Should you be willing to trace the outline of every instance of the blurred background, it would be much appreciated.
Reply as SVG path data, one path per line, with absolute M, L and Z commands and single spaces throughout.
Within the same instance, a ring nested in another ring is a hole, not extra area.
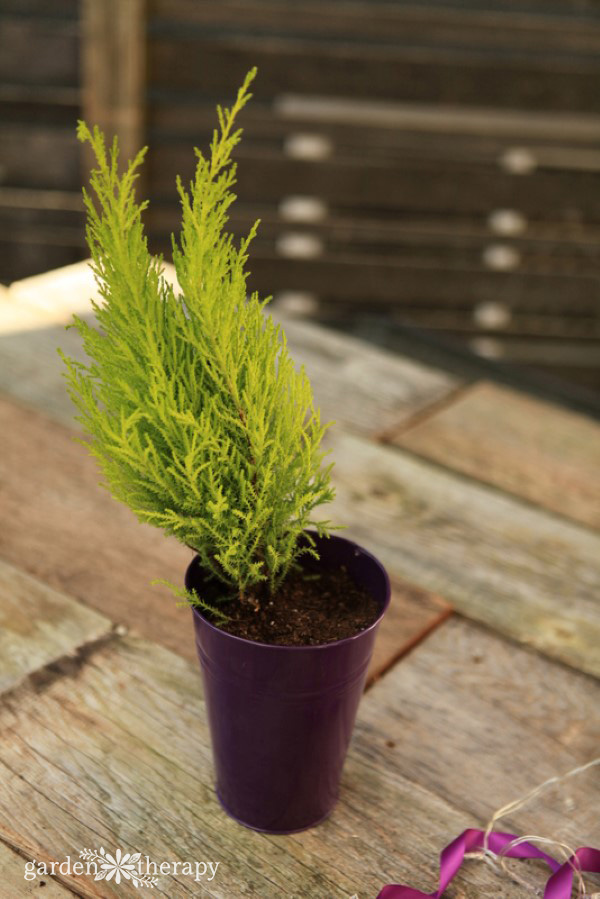
M 127 155 L 147 143 L 150 148 L 140 189 L 152 200 L 146 219 L 151 249 L 170 259 L 170 235 L 180 219 L 174 176 L 189 180 L 194 170 L 194 144 L 206 149 L 215 120 L 215 104 L 229 104 L 248 69 L 258 65 L 253 101 L 243 114 L 244 140 L 238 149 L 239 197 L 230 224 L 241 235 L 258 216 L 263 221 L 251 255 L 251 285 L 291 314 L 325 322 L 394 349 L 490 369 L 521 384 L 540 385 L 589 409 L 600 404 L 600 4 L 594 0 L 327 0 L 0 0 L 0 283 L 6 284 L 86 257 L 80 186 L 89 163 L 74 135 L 79 116 L 118 135 Z

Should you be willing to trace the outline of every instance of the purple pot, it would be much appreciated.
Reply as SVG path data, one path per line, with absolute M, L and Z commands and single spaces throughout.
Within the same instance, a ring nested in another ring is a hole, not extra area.
M 304 568 L 345 566 L 357 584 L 368 590 L 380 604 L 380 615 L 369 628 L 350 638 L 316 646 L 273 646 L 230 635 L 207 621 L 197 609 L 193 610 L 197 650 L 202 672 L 216 774 L 216 793 L 225 811 L 237 821 L 253 829 L 271 833 L 289 833 L 312 827 L 329 815 L 337 799 L 339 781 L 367 671 L 378 625 L 389 603 L 390 587 L 386 571 L 372 555 L 356 544 L 341 537 L 319 538 L 314 534 L 321 562 L 307 558 Z M 203 573 L 197 555 L 186 572 L 185 587 L 202 592 Z

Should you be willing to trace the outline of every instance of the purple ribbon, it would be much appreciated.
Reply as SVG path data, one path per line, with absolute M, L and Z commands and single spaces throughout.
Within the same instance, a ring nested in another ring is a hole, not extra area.
M 560 863 L 530 843 L 526 842 L 516 845 L 503 853 L 504 848 L 519 837 L 513 834 L 491 832 L 488 837 L 487 846 L 494 854 L 502 854 L 512 858 L 530 859 L 535 858 L 543 860 L 550 868 L 552 872 L 544 892 L 544 899 L 570 899 L 575 869 L 583 872 L 600 873 L 600 850 L 587 847 L 579 848 L 564 864 Z M 438 890 L 432 893 L 425 893 L 410 887 L 398 885 L 387 885 L 378 894 L 377 899 L 441 899 L 446 888 L 460 868 L 466 853 L 484 848 L 484 831 L 475 829 L 467 829 L 443 850 L 440 856 L 440 877 Z

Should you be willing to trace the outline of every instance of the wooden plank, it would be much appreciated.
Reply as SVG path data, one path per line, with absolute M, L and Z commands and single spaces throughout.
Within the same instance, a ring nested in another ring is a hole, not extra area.
M 356 753 L 373 764 L 428 786 L 449 802 L 465 808 L 465 826 L 480 826 L 490 819 L 493 812 L 547 780 L 590 761 L 598 753 L 600 684 L 595 680 L 564 668 L 461 619 L 451 618 L 372 688 L 361 708 L 361 722 L 375 735 L 385 730 L 387 741 L 356 742 Z M 597 767 L 550 791 L 499 824 L 497 829 L 561 839 L 573 846 L 597 844 L 600 785 Z
M 22 16 L 38 16 L 46 18 L 77 19 L 79 5 L 78 0 L 3 0 L 2 8 L 3 12 L 14 14 L 16 13 Z
M 242 145 L 236 153 L 238 185 L 236 191 L 242 201 L 260 203 L 277 202 L 289 194 L 315 196 L 346 209 L 359 205 L 367 209 L 404 209 L 407 213 L 430 212 L 458 215 L 487 215 L 495 209 L 515 209 L 534 219 L 569 222 L 575 207 L 585 221 L 598 221 L 600 217 L 600 201 L 593 192 L 598 176 L 596 171 L 539 169 L 520 176 L 505 170 L 498 162 L 483 162 L 465 158 L 427 158 L 426 154 L 395 158 L 378 158 L 363 150 L 362 159 L 355 155 L 345 157 L 336 152 L 324 159 L 310 160 L 291 157 L 278 148 L 264 148 L 260 150 Z M 175 176 L 180 174 L 185 183 L 192 178 L 195 164 L 191 143 L 155 144 L 147 159 L 146 172 L 151 193 L 162 200 L 175 200 Z M 316 126 L 311 133 L 320 135 Z
M 497 160 L 500 152 L 510 146 L 526 146 L 535 152 L 558 148 L 567 151 L 597 153 L 596 147 L 600 134 L 600 121 L 593 115 L 495 110 L 491 108 L 447 107 L 436 104 L 421 104 L 286 94 L 279 96 L 270 104 L 262 103 L 259 93 L 244 111 L 244 143 L 281 141 L 292 132 L 305 132 L 317 128 L 331 138 L 336 148 L 350 154 L 366 150 L 365 129 L 368 129 L 368 151 L 379 155 L 420 151 L 428 156 L 480 159 L 490 162 Z M 205 146 L 209 144 L 215 116 L 214 102 L 201 97 L 184 103 L 182 97 L 148 97 L 147 123 L 152 142 L 179 139 Z
M 392 442 L 438 463 L 514 494 L 581 523 L 600 529 L 600 425 L 584 416 L 491 383 L 478 383 L 449 407 L 405 430 L 400 426 Z
M 517 270 L 510 272 L 489 269 L 481 265 L 432 265 L 430 260 L 395 260 L 387 256 L 341 254 L 334 256 L 294 256 L 264 252 L 253 255 L 250 265 L 250 286 L 264 294 L 287 290 L 307 291 L 336 302 L 341 306 L 359 303 L 389 307 L 421 303 L 438 308 L 473 305 L 487 301 L 505 302 L 524 311 L 541 311 L 554 308 L 569 309 L 576 315 L 593 315 L 600 301 L 600 284 L 596 274 L 589 272 L 578 275 Z
M 39 115 L 39 121 L 65 124 L 74 122 L 78 114 L 80 105 L 80 91 L 77 85 L 65 86 L 59 85 L 0 83 L 0 102 L 3 112 L 9 120 L 34 121 Z
M 2 161 L 2 185 L 15 184 L 21 186 L 63 188 L 78 189 L 80 181 L 78 168 L 79 152 L 76 137 L 74 120 L 65 127 L 54 127 L 46 124 L 40 125 L 35 122 L 23 123 L 3 122 L 0 134 L 0 157 Z
M 530 370 L 536 373 L 541 373 L 545 376 L 549 376 L 554 379 L 558 376 L 563 383 L 568 380 L 572 381 L 588 390 L 588 394 L 593 404 L 590 408 L 597 410 L 597 398 L 600 385 L 599 381 L 597 368 L 583 367 L 576 364 L 568 365 L 563 365 L 558 369 L 553 365 L 551 359 L 547 359 L 545 364 L 539 360 L 534 365 L 530 366 L 521 362 L 519 367 L 525 372 Z
M 569 17 L 573 16 L 584 19 L 596 17 L 597 11 L 594 0 L 528 0 L 528 9 L 533 13 L 544 15 L 553 14 Z M 511 12 L 523 9 L 522 0 L 497 0 L 495 7 Z M 476 9 L 481 7 L 481 0 L 454 0 L 455 5 L 468 9 Z
M 266 37 L 227 36 L 202 39 L 188 30 L 180 29 L 175 40 L 172 34 L 150 34 L 148 48 L 149 89 L 195 92 L 201 84 L 203 93 L 228 94 L 240 84 L 245 73 L 255 64 L 260 67 L 260 91 L 263 96 L 274 96 L 281 93 L 322 94 L 450 104 L 488 105 L 506 108 L 571 110 L 577 112 L 597 110 L 597 63 L 593 56 L 537 56 L 523 52 L 508 55 L 462 48 L 454 50 L 396 45 L 391 48 L 378 46 L 355 47 L 344 44 L 317 46 L 308 41 Z
M 548 655 L 589 673 L 600 675 L 600 536 L 489 488 L 443 470 L 397 449 L 379 446 L 333 428 L 325 439 L 331 452 L 337 496 L 327 516 L 348 526 L 347 534 L 372 550 L 387 566 L 393 575 L 440 595 L 460 612 Z
M 84 117 L 89 124 L 98 124 L 110 140 L 116 134 L 119 139 L 123 159 L 130 159 L 142 147 L 145 79 L 145 0 L 129 0 L 125 3 L 115 0 L 85 0 L 82 7 L 82 84 Z
M 245 234 L 259 217 L 260 225 L 252 246 L 270 247 L 283 230 L 294 230 L 315 235 L 327 242 L 327 251 L 343 252 L 346 247 L 376 256 L 398 253 L 416 255 L 424 252 L 446 262 L 462 260 L 481 261 L 484 250 L 493 243 L 508 241 L 525 261 L 525 267 L 535 264 L 537 271 L 567 272 L 577 266 L 598 272 L 600 264 L 592 253 L 600 238 L 600 227 L 588 223 L 546 222 L 528 221 L 523 217 L 520 232 L 518 214 L 514 211 L 513 220 L 515 233 L 503 234 L 495 222 L 511 222 L 508 216 L 453 216 L 442 213 L 430 217 L 404 212 L 401 218 L 391 220 L 376 210 L 367 211 L 330 205 L 310 195 L 312 206 L 300 206 L 297 195 L 288 195 L 279 203 L 238 202 L 229 219 L 228 228 L 235 234 Z M 77 210 L 81 207 L 79 195 L 74 193 L 6 188 L 0 190 L 0 208 L 10 203 L 22 209 Z M 145 222 L 152 239 L 161 239 L 180 228 L 181 210 L 174 204 L 166 203 L 147 213 Z
M 111 633 L 112 625 L 106 618 L 65 596 L 0 559 L 0 694 L 14 688 L 29 674 L 62 658 L 72 656 L 85 645 L 96 642 Z
M 174 600 L 164 588 L 150 587 L 150 580 L 162 577 L 179 584 L 192 554 L 184 546 L 164 538 L 159 531 L 138 523 L 133 514 L 98 486 L 100 475 L 91 457 L 72 440 L 73 433 L 45 418 L 3 399 L 0 403 L 0 417 L 4 436 L 1 462 L 2 478 L 2 519 L 12 523 L 0 535 L 0 556 L 53 587 L 85 602 L 113 620 L 151 636 L 161 635 L 162 642 L 192 659 L 195 651 L 188 612 L 178 609 Z
M 179 874 L 161 876 L 158 889 L 170 897 L 199 895 L 225 899 L 258 895 L 266 899 L 318 897 L 371 899 L 382 885 L 398 878 L 424 888 L 436 881 L 437 855 L 442 846 L 470 822 L 463 811 L 439 800 L 427 787 L 398 776 L 368 757 L 385 745 L 391 722 L 376 729 L 359 725 L 345 771 L 340 802 L 331 818 L 315 830 L 287 837 L 257 834 L 234 823 L 220 810 L 213 792 L 209 740 L 197 669 L 166 651 L 140 640 L 128 638 L 103 645 L 74 677 L 65 676 L 48 683 L 42 694 L 24 689 L 0 710 L 0 771 L 4 788 L 0 794 L 0 829 L 14 845 L 58 861 L 84 847 L 139 851 L 157 862 L 180 860 L 219 862 L 217 873 L 210 885 Z M 472 865 L 456 881 L 465 899 L 490 895 L 496 881 L 485 865 Z M 101 897 L 138 895 L 129 882 L 102 882 Z M 78 890 L 93 886 L 88 877 L 72 877 L 67 885 Z M 28 810 L 15 821 L 14 808 Z
M 50 877 L 26 881 L 24 878 L 25 864 L 28 859 L 11 850 L 0 841 L 0 880 L 5 895 L 11 897 L 29 897 L 33 896 L 40 897 L 40 887 L 44 887 L 43 895 L 45 899 L 72 899 L 73 893 L 62 886 Z
M 492 347 L 500 347 L 494 358 L 503 359 L 511 353 L 504 354 L 505 342 L 494 340 L 510 336 L 531 338 L 536 342 L 541 338 L 554 338 L 557 343 L 544 345 L 548 362 L 556 362 L 554 349 L 569 346 L 575 354 L 576 348 L 583 349 L 587 343 L 592 344 L 600 338 L 600 324 L 592 315 L 570 317 L 559 309 L 542 314 L 523 313 L 518 310 L 513 310 L 499 302 L 496 307 L 474 306 L 469 309 L 454 308 L 442 310 L 431 309 L 404 303 L 392 313 L 393 320 L 400 325 L 409 322 L 432 331 L 438 330 L 462 336 L 484 334 L 493 338 Z M 339 302 L 327 308 L 326 301 L 319 308 L 319 320 L 327 321 L 328 314 L 335 320 L 340 314 Z M 471 340 L 471 349 L 477 352 L 477 344 Z M 489 322 L 484 317 L 488 316 L 497 316 Z M 345 312 L 352 314 L 351 305 Z
M 0 187 L 0 211 L 4 212 L 9 210 L 14 213 L 29 211 L 41 214 L 59 214 L 61 223 L 71 223 L 76 220 L 76 215 L 83 212 L 83 200 L 79 191 L 65 191 L 53 189 L 18 187 Z
M 578 341 L 571 341 L 566 334 L 564 339 L 556 338 L 548 340 L 529 340 L 525 338 L 506 338 L 484 342 L 472 341 L 472 347 L 477 352 L 479 346 L 481 355 L 504 360 L 508 362 L 536 364 L 541 363 L 552 364 L 559 373 L 563 366 L 597 369 L 600 364 L 597 347 L 593 342 L 585 343 Z M 598 324 L 594 323 L 590 336 L 597 340 L 598 334 Z
M 600 686 L 595 679 L 544 658 L 537 653 L 519 647 L 484 628 L 455 615 L 416 650 L 392 675 L 396 682 L 408 686 L 407 680 L 416 680 L 425 669 L 430 673 L 429 689 L 433 691 L 444 679 L 448 679 L 448 692 L 456 694 L 456 706 L 469 702 L 467 695 L 473 695 L 475 704 L 481 700 L 512 720 L 512 729 L 518 724 L 525 731 L 552 739 L 557 745 L 574 753 L 577 761 L 587 762 L 596 756 L 600 737 L 600 717 L 598 713 L 598 694 Z M 477 715 L 473 708 L 471 728 L 474 732 Z M 511 740 L 507 734 L 504 744 L 508 749 Z M 477 734 L 471 733 L 475 743 Z
M 71 440 L 72 432 L 32 412 L 17 407 L 5 399 L 0 399 L 0 427 L 5 436 L 0 465 L 0 507 L 3 519 L 12 523 L 0 536 L 0 556 L 58 589 L 62 590 L 106 614 L 109 618 L 161 643 L 188 659 L 195 660 L 195 648 L 189 611 L 177 608 L 173 597 L 163 588 L 149 586 L 152 579 L 161 577 L 179 585 L 191 556 L 190 551 L 151 527 L 140 524 L 126 508 L 112 500 L 97 484 L 99 477 L 95 461 Z M 447 615 L 447 606 L 436 597 L 407 584 L 397 584 L 392 611 L 382 630 L 382 639 L 368 676 L 374 679 Z
M 71 355 L 77 353 L 82 357 L 80 342 L 71 331 L 65 331 L 65 325 L 59 326 L 52 319 L 49 312 L 46 317 L 42 311 L 23 305 L 16 306 L 11 303 L 0 307 L 0 389 L 26 405 L 39 408 L 44 414 L 73 428 L 76 410 L 68 397 L 59 359 L 56 349 L 59 345 Z
M 482 46 L 524 47 L 549 50 L 553 47 L 563 52 L 567 49 L 591 50 L 599 41 L 599 23 L 591 18 L 583 20 L 575 16 L 565 20 L 565 16 L 533 15 L 529 10 L 509 13 L 495 8 L 466 10 L 439 4 L 428 4 L 426 8 L 411 4 L 370 3 L 366 6 L 345 2 L 335 2 L 324 7 L 321 3 L 304 1 L 302 5 L 289 8 L 273 2 L 222 2 L 217 9 L 211 9 L 191 0 L 151 0 L 148 16 L 154 28 L 184 24 L 187 28 L 202 27 L 203 31 L 258 33 L 310 36 L 314 40 L 341 40 L 354 41 L 379 40 L 385 43 L 402 40 L 443 46 L 457 43 Z
M 2 17 L 2 28 L 0 32 L 0 81 L 11 83 L 29 85 L 41 82 L 47 86 L 72 87 L 77 85 L 77 42 L 78 34 L 77 23 L 68 19 L 51 18 L 30 19 L 7 15 Z

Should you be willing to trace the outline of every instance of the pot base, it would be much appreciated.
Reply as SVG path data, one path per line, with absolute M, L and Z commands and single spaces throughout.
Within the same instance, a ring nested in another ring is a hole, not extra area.
M 288 835 L 303 832 L 319 825 L 329 818 L 333 810 L 332 806 L 326 813 L 316 820 L 297 828 L 289 829 L 274 829 L 261 827 L 248 823 L 235 815 L 227 806 L 220 796 L 218 789 L 215 789 L 215 794 L 221 806 L 228 816 L 241 825 L 256 832 L 274 835 Z

